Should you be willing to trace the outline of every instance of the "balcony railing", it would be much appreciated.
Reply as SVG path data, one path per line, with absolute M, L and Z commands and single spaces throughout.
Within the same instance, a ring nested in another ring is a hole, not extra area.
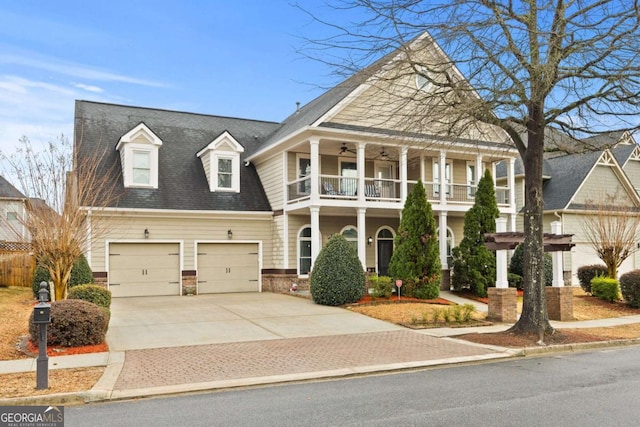
M 352 200 L 358 200 L 358 177 L 345 177 L 333 175 L 320 175 L 318 192 L 321 198 Z M 477 185 L 459 184 L 448 184 L 442 185 L 432 182 L 424 182 L 427 199 L 431 202 L 439 203 L 441 189 L 446 192 L 446 201 L 456 203 L 473 203 L 477 189 Z M 365 178 L 364 194 L 367 201 L 378 201 L 401 202 L 400 195 L 401 181 L 396 179 Z M 307 176 L 287 183 L 287 202 L 296 202 L 308 199 L 311 194 L 311 178 Z M 497 205 L 509 205 L 509 187 L 495 187 Z M 407 181 L 407 193 L 411 192 L 417 181 Z

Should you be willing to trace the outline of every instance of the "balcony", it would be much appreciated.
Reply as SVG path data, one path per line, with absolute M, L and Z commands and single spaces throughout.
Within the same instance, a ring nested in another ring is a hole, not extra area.
M 360 201 L 358 194 L 359 178 L 324 174 L 319 176 L 319 185 L 316 191 L 321 200 L 333 200 Z M 448 204 L 473 205 L 477 185 L 457 184 L 446 184 L 442 186 L 438 183 L 426 182 L 424 184 L 427 199 L 433 204 L 440 204 L 441 200 L 440 193 L 442 187 L 445 192 L 444 202 Z M 394 179 L 365 178 L 364 191 L 364 202 L 380 201 L 397 203 L 399 208 L 402 208 L 401 190 L 402 180 Z M 287 183 L 287 200 L 289 204 L 311 199 L 311 177 L 307 176 Z M 509 187 L 495 187 L 496 199 L 499 206 L 509 206 Z M 418 180 L 407 180 L 407 193 L 411 192 Z

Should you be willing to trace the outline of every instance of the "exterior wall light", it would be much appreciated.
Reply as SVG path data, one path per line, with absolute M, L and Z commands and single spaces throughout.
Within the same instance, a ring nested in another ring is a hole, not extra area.
M 372 236 L 369 236 L 367 240 L 367 244 L 370 246 L 372 245 L 373 241 L 373 240 Z
M 149 228 L 145 228 L 144 233 L 144 238 L 147 239 L 149 238 L 150 233 L 148 229 Z
M 227 232 L 228 239 L 232 239 L 233 235 L 233 233 L 231 229 L 230 228 Z

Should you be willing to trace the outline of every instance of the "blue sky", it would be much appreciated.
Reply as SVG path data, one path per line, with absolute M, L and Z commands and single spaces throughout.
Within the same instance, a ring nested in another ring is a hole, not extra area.
M 63 133 L 71 139 L 75 99 L 79 99 L 236 117 L 280 121 L 295 110 L 297 100 L 306 103 L 322 92 L 321 88 L 336 82 L 327 66 L 304 58 L 297 50 L 303 47 L 301 37 L 317 37 L 320 29 L 308 16 L 285 0 L 136 1 L 3 1 L 0 5 L 0 150 L 6 154 L 13 152 L 21 135 L 27 135 L 36 146 L 52 140 Z M 322 0 L 301 1 L 311 11 L 325 12 Z

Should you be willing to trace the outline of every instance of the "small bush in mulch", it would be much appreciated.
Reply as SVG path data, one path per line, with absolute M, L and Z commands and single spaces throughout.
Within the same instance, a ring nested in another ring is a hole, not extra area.
M 586 293 L 591 293 L 591 282 L 594 277 L 601 276 L 606 276 L 608 272 L 607 266 L 603 265 L 588 265 L 579 267 L 577 271 L 577 276 L 581 287 Z
M 93 303 L 109 311 L 112 297 L 110 291 L 98 285 L 88 284 L 74 286 L 73 288 L 69 289 L 67 299 L 77 299 Z
M 100 344 L 104 341 L 108 325 L 108 315 L 105 310 L 92 303 L 85 301 L 68 299 L 51 303 L 51 323 L 47 325 L 47 344 L 71 347 Z M 33 311 L 29 320 L 29 326 L 30 342 L 37 343 L 38 339 L 39 325 L 33 322 Z
M 596 297 L 604 300 L 610 302 L 614 302 L 620 300 L 620 296 L 619 284 L 617 280 L 612 278 L 598 276 L 591 279 L 591 289 L 592 295 Z
M 620 287 L 622 295 L 626 303 L 630 306 L 636 308 L 640 308 L 640 270 L 634 270 L 624 274 L 620 278 Z

